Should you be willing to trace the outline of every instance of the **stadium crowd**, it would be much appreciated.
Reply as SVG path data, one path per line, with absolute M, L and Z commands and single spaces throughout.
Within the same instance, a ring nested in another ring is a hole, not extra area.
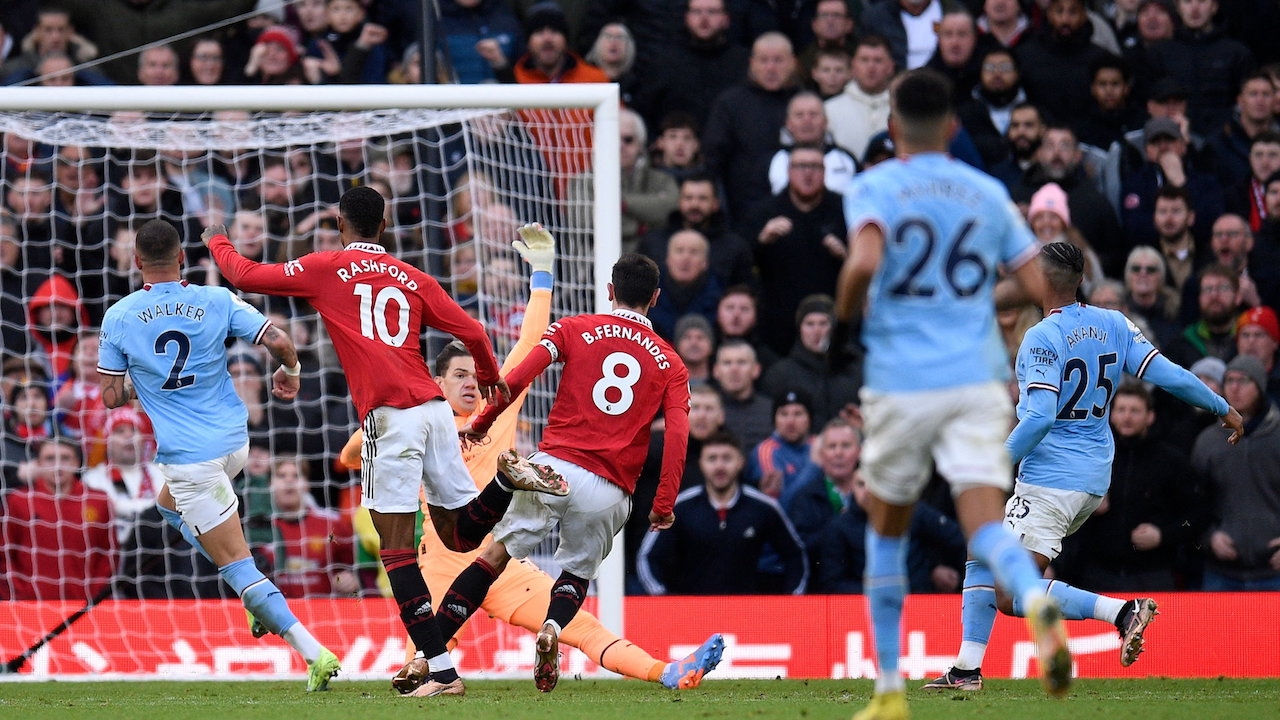
M 440 83 L 617 82 L 625 105 L 620 121 L 623 251 L 647 254 L 662 268 L 662 293 L 651 319 L 684 359 L 693 382 L 688 459 L 674 530 L 646 538 L 647 518 L 638 512 L 626 529 L 628 593 L 861 593 L 866 518 L 860 477 L 859 349 L 830 347 L 837 273 L 848 250 L 841 190 L 852 176 L 894 154 L 887 132 L 888 86 L 897 71 L 928 65 L 952 80 L 960 118 L 951 153 L 1005 183 L 1039 241 L 1068 241 L 1085 251 L 1085 301 L 1124 312 L 1167 357 L 1189 369 L 1245 415 L 1248 433 L 1231 449 L 1213 419 L 1133 380 L 1115 389 L 1116 459 L 1110 493 L 1050 569 L 1056 576 L 1102 591 L 1280 589 L 1280 45 L 1280 9 L 1271 3 L 1206 0 L 591 0 L 439 0 Z M 225 284 L 198 239 L 203 227 L 225 222 L 239 252 L 254 259 L 285 261 L 338 242 L 333 208 L 343 189 L 364 183 L 384 193 L 393 219 L 387 247 L 441 278 L 465 307 L 476 309 L 475 239 L 491 232 L 473 221 L 465 192 L 444 206 L 424 203 L 413 155 L 350 140 L 319 152 L 245 153 L 200 164 L 214 172 L 192 174 L 182 155 L 49 145 L 8 131 L 0 148 L 3 400 L 1 599 L 89 598 L 114 579 L 118 597 L 217 597 L 223 593 L 214 568 L 161 521 L 148 419 L 132 407 L 107 411 L 97 386 L 97 326 L 109 305 L 140 286 L 131 237 L 145 219 L 165 218 L 183 235 L 188 281 Z M 13 0 L 0 9 L 0 83 L 90 85 L 420 83 L 417 4 L 406 0 L 207 0 Z M 306 372 L 297 401 L 282 403 L 268 393 L 268 356 L 258 347 L 235 345 L 228 354 L 236 391 L 249 409 L 251 456 L 239 483 L 245 531 L 259 564 L 289 597 L 381 593 L 372 529 L 348 499 L 357 475 L 336 461 L 355 422 L 345 380 L 310 307 L 246 296 L 294 338 Z M 911 592 L 959 592 L 966 552 L 945 484 L 936 483 L 912 519 Z M 528 172 L 555 171 L 561 197 L 583 197 L 586 152 L 529 158 Z M 1000 329 L 1011 358 L 1041 311 L 1028 307 L 1001 312 Z M 634 507 L 647 509 L 656 488 L 663 441 L 659 420 Z M 485 317 L 499 350 L 518 318 L 499 308 Z M 433 209 L 448 233 L 424 233 L 419 226 Z

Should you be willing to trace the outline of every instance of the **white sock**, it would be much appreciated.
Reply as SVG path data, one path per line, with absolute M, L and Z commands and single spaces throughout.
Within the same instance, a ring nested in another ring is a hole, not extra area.
M 284 633 L 283 637 L 287 643 L 302 655 L 308 664 L 315 662 L 323 648 L 316 638 L 311 634 L 301 622 L 297 622 Z
M 454 669 L 451 656 L 446 652 L 428 659 L 429 672 L 434 673 L 446 670 Z
M 889 673 L 878 673 L 875 682 L 875 694 L 881 694 L 905 690 L 905 681 L 900 672 L 891 672 Z
M 958 670 L 972 670 L 980 668 L 984 659 L 987 646 L 985 643 L 980 643 L 972 641 L 962 641 L 957 658 L 953 667 Z
M 1130 601 L 1103 595 L 1099 595 L 1095 604 L 1093 618 L 1112 624 L 1114 624 L 1117 616 L 1125 605 L 1129 604 Z

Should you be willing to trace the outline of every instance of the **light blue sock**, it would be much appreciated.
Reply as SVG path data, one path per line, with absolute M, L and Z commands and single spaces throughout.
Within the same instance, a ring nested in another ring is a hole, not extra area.
M 973 535 L 970 542 L 970 556 L 982 563 L 993 572 L 997 584 L 1016 599 L 1041 594 L 1043 589 L 1043 577 L 1030 552 L 1023 547 L 1015 534 L 998 520 L 982 525 Z
M 997 613 L 994 575 L 986 566 L 977 561 L 970 560 L 966 564 L 962 601 L 962 643 L 954 668 L 965 670 L 973 670 L 981 667 Z
M 1095 610 L 1098 605 L 1099 595 L 1070 585 L 1059 581 L 1043 580 L 1042 584 L 1047 594 L 1056 599 L 1066 620 L 1082 620 L 1095 618 Z M 1025 608 L 1021 599 L 1015 597 L 1013 605 L 1014 614 L 1020 617 L 1025 617 Z
M 183 538 L 191 544 L 204 557 L 213 564 L 213 560 L 205 550 L 197 537 L 191 528 L 182 518 L 179 512 L 157 504 L 157 508 L 168 524 L 179 531 Z
M 876 691 L 882 692 L 900 689 L 902 681 L 899 671 L 901 624 L 902 611 L 907 590 L 906 561 L 907 537 L 883 537 L 868 526 L 866 533 L 866 558 L 864 588 L 870 609 L 878 667 Z
M 245 607 L 272 633 L 282 635 L 299 622 L 288 606 L 287 602 L 277 587 L 260 572 L 252 558 L 245 558 L 219 568 L 219 572 L 222 577 L 241 599 Z

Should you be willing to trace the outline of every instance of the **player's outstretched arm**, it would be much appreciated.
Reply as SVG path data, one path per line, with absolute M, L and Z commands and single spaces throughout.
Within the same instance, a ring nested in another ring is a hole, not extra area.
M 1196 376 L 1187 370 L 1175 364 L 1161 354 L 1154 354 L 1139 377 L 1158 386 L 1191 405 L 1212 412 L 1222 419 L 1222 427 L 1233 430 L 1228 439 L 1229 443 L 1236 444 L 1244 434 L 1243 420 L 1239 412 L 1228 404 L 1225 399 L 1215 393 Z
M 551 295 L 553 291 L 556 244 L 554 237 L 537 223 L 531 223 L 518 228 L 520 238 L 512 242 L 512 246 L 530 266 L 533 271 L 530 280 L 530 293 L 518 339 L 505 361 L 502 370 L 504 375 L 519 364 L 539 342 L 550 322 Z
M 280 296 L 285 295 L 308 298 L 321 286 L 313 284 L 304 270 L 303 261 L 310 267 L 313 263 L 307 260 L 308 256 L 285 263 L 260 263 L 245 257 L 238 252 L 230 240 L 225 227 L 220 224 L 204 228 L 201 237 L 219 271 L 240 290 Z
M 533 269 L 530 281 L 530 291 L 517 341 L 504 360 L 501 371 L 505 375 L 510 375 L 538 345 L 550 322 L 550 312 L 553 290 L 553 271 L 555 259 L 555 238 L 535 222 L 519 227 L 520 238 L 512 242 L 512 246 Z M 500 447 L 513 447 L 519 424 L 519 414 L 528 394 L 528 389 L 518 392 L 508 387 L 512 394 L 510 401 L 489 428 L 489 438 Z M 463 435 L 463 443 L 475 442 Z
M 468 424 L 471 434 L 483 437 L 487 435 L 497 417 L 510 403 L 511 398 L 519 396 L 552 362 L 551 353 L 539 344 L 523 361 L 504 378 L 499 380 L 506 392 L 500 401 L 497 397 L 489 403 L 477 418 Z
M 296 396 L 300 387 L 300 379 L 301 367 L 294 343 L 287 333 L 274 326 L 270 326 L 263 334 L 260 342 L 280 365 L 273 374 L 273 396 L 283 400 L 291 400 Z

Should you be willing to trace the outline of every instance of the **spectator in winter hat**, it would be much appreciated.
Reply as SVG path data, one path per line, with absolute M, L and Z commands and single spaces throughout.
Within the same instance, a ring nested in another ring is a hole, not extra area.
M 1280 389 L 1280 363 L 1277 363 L 1277 350 L 1280 346 L 1280 323 L 1274 310 L 1261 304 L 1242 313 L 1237 321 L 1236 342 L 1238 356 L 1251 356 L 1259 360 L 1273 391 Z
M 1087 241 L 1071 223 L 1071 216 L 1066 192 L 1056 183 L 1051 182 L 1044 185 L 1032 195 L 1027 217 L 1032 230 L 1042 245 L 1060 241 L 1067 242 L 1081 249 L 1085 255 L 1086 263 L 1083 291 L 1086 295 L 1097 282 L 1103 278 L 1100 260 Z
M 302 66 L 299 61 L 301 53 L 300 40 L 297 30 L 288 25 L 273 25 L 262 32 L 250 52 L 249 60 L 245 67 L 244 74 L 248 82 L 262 84 L 303 84 L 305 80 Z
M 496 71 L 499 79 L 504 82 L 515 82 L 523 84 L 561 82 L 609 82 L 608 76 L 599 68 L 586 62 L 582 57 L 568 48 L 569 27 L 565 14 L 555 2 L 540 2 L 531 7 L 527 15 L 524 27 L 527 39 L 527 50 L 514 65 Z
M 762 492 L 777 499 L 813 463 L 810 455 L 812 422 L 814 405 L 812 397 L 807 391 L 799 388 L 789 388 L 775 395 L 773 402 L 773 432 L 750 451 L 745 476 L 748 482 L 757 485 Z

